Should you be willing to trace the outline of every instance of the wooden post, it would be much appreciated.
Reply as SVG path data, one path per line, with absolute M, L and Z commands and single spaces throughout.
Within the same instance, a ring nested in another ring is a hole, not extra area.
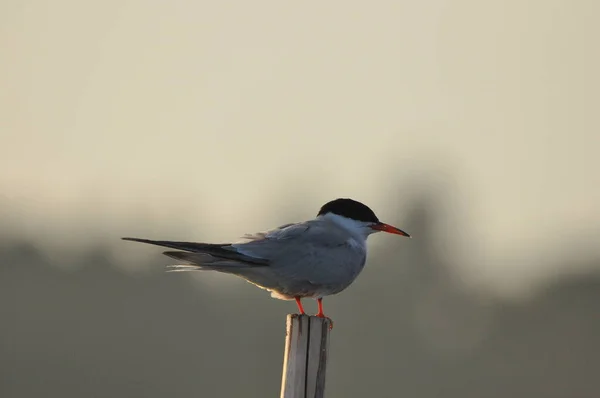
M 281 391 L 280 398 L 324 398 L 326 365 L 328 353 L 329 337 L 331 323 L 329 319 L 306 315 L 288 314 L 287 318 L 286 337 Z

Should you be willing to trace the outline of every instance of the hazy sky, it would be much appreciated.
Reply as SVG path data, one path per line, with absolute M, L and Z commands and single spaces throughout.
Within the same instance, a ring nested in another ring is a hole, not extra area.
M 600 76 L 598 1 L 479 1 L 475 0 L 286 2 L 282 1 L 43 1 L 5 0 L 0 3 L 0 217 L 18 236 L 43 237 L 46 244 L 69 247 L 76 241 L 122 234 L 121 229 L 135 221 L 135 232 L 156 237 L 227 239 L 286 220 L 287 199 L 303 211 L 293 217 L 312 217 L 322 203 L 338 196 L 351 196 L 372 206 L 382 219 L 401 223 L 407 217 L 394 213 L 412 198 L 413 192 L 397 192 L 397 184 L 439 186 L 449 218 L 441 230 L 454 238 L 448 241 L 467 268 L 487 278 L 499 278 L 510 286 L 514 279 L 549 271 L 548 255 L 595 245 L 600 227 Z M 81 230 L 85 220 L 99 224 L 97 231 Z

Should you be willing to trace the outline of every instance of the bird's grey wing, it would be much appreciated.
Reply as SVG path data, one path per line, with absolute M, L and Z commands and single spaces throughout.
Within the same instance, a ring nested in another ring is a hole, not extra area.
M 302 238 L 311 227 L 310 223 L 306 222 L 305 223 L 287 224 L 281 227 L 268 231 L 245 235 L 245 239 L 250 241 L 234 243 L 229 245 L 239 253 L 249 256 L 268 259 L 277 256 L 278 252 L 285 250 L 291 241 L 301 241 Z
M 170 257 L 185 261 L 190 264 L 203 265 L 210 265 L 218 263 L 221 266 L 265 266 L 269 264 L 268 259 L 253 255 L 247 255 L 240 252 L 230 244 L 215 244 L 188 242 L 168 241 L 163 241 L 135 238 L 121 238 L 124 240 L 151 244 L 184 251 L 168 251 L 163 253 Z
M 336 229 L 322 223 L 310 221 L 304 223 L 294 224 L 281 229 L 271 231 L 264 238 L 245 243 L 231 244 L 240 253 L 250 256 L 264 257 L 269 259 L 270 269 L 284 278 L 290 280 L 294 280 L 317 284 L 334 284 L 353 280 L 358 274 L 364 265 L 366 258 L 366 249 L 362 246 L 353 244 L 350 236 L 342 230 Z

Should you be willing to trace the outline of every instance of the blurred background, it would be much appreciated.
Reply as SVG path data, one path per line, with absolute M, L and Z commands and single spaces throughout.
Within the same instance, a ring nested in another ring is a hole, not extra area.
M 329 397 L 597 397 L 600 389 L 600 151 L 599 2 L 583 0 L 478 1 L 474 0 L 285 2 L 114 0 L 100 2 L 4 0 L 0 4 L 0 397 L 265 397 L 279 394 L 286 314 L 297 310 L 293 302 L 279 301 L 240 279 L 211 273 L 164 274 L 162 249 L 118 240 L 121 236 L 206 241 L 236 240 L 243 234 L 313 217 L 324 202 L 348 196 L 370 205 L 382 220 L 412 233 L 412 240 L 380 235 L 370 237 L 368 264 L 358 280 L 343 293 L 325 300 L 326 313 L 334 319 L 327 384 Z

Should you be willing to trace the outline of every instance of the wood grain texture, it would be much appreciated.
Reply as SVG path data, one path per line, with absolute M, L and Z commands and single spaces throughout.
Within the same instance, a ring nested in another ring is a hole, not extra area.
M 289 314 L 287 318 L 286 337 L 282 381 L 281 398 L 324 398 L 326 368 L 331 321 L 328 319 L 305 315 Z

